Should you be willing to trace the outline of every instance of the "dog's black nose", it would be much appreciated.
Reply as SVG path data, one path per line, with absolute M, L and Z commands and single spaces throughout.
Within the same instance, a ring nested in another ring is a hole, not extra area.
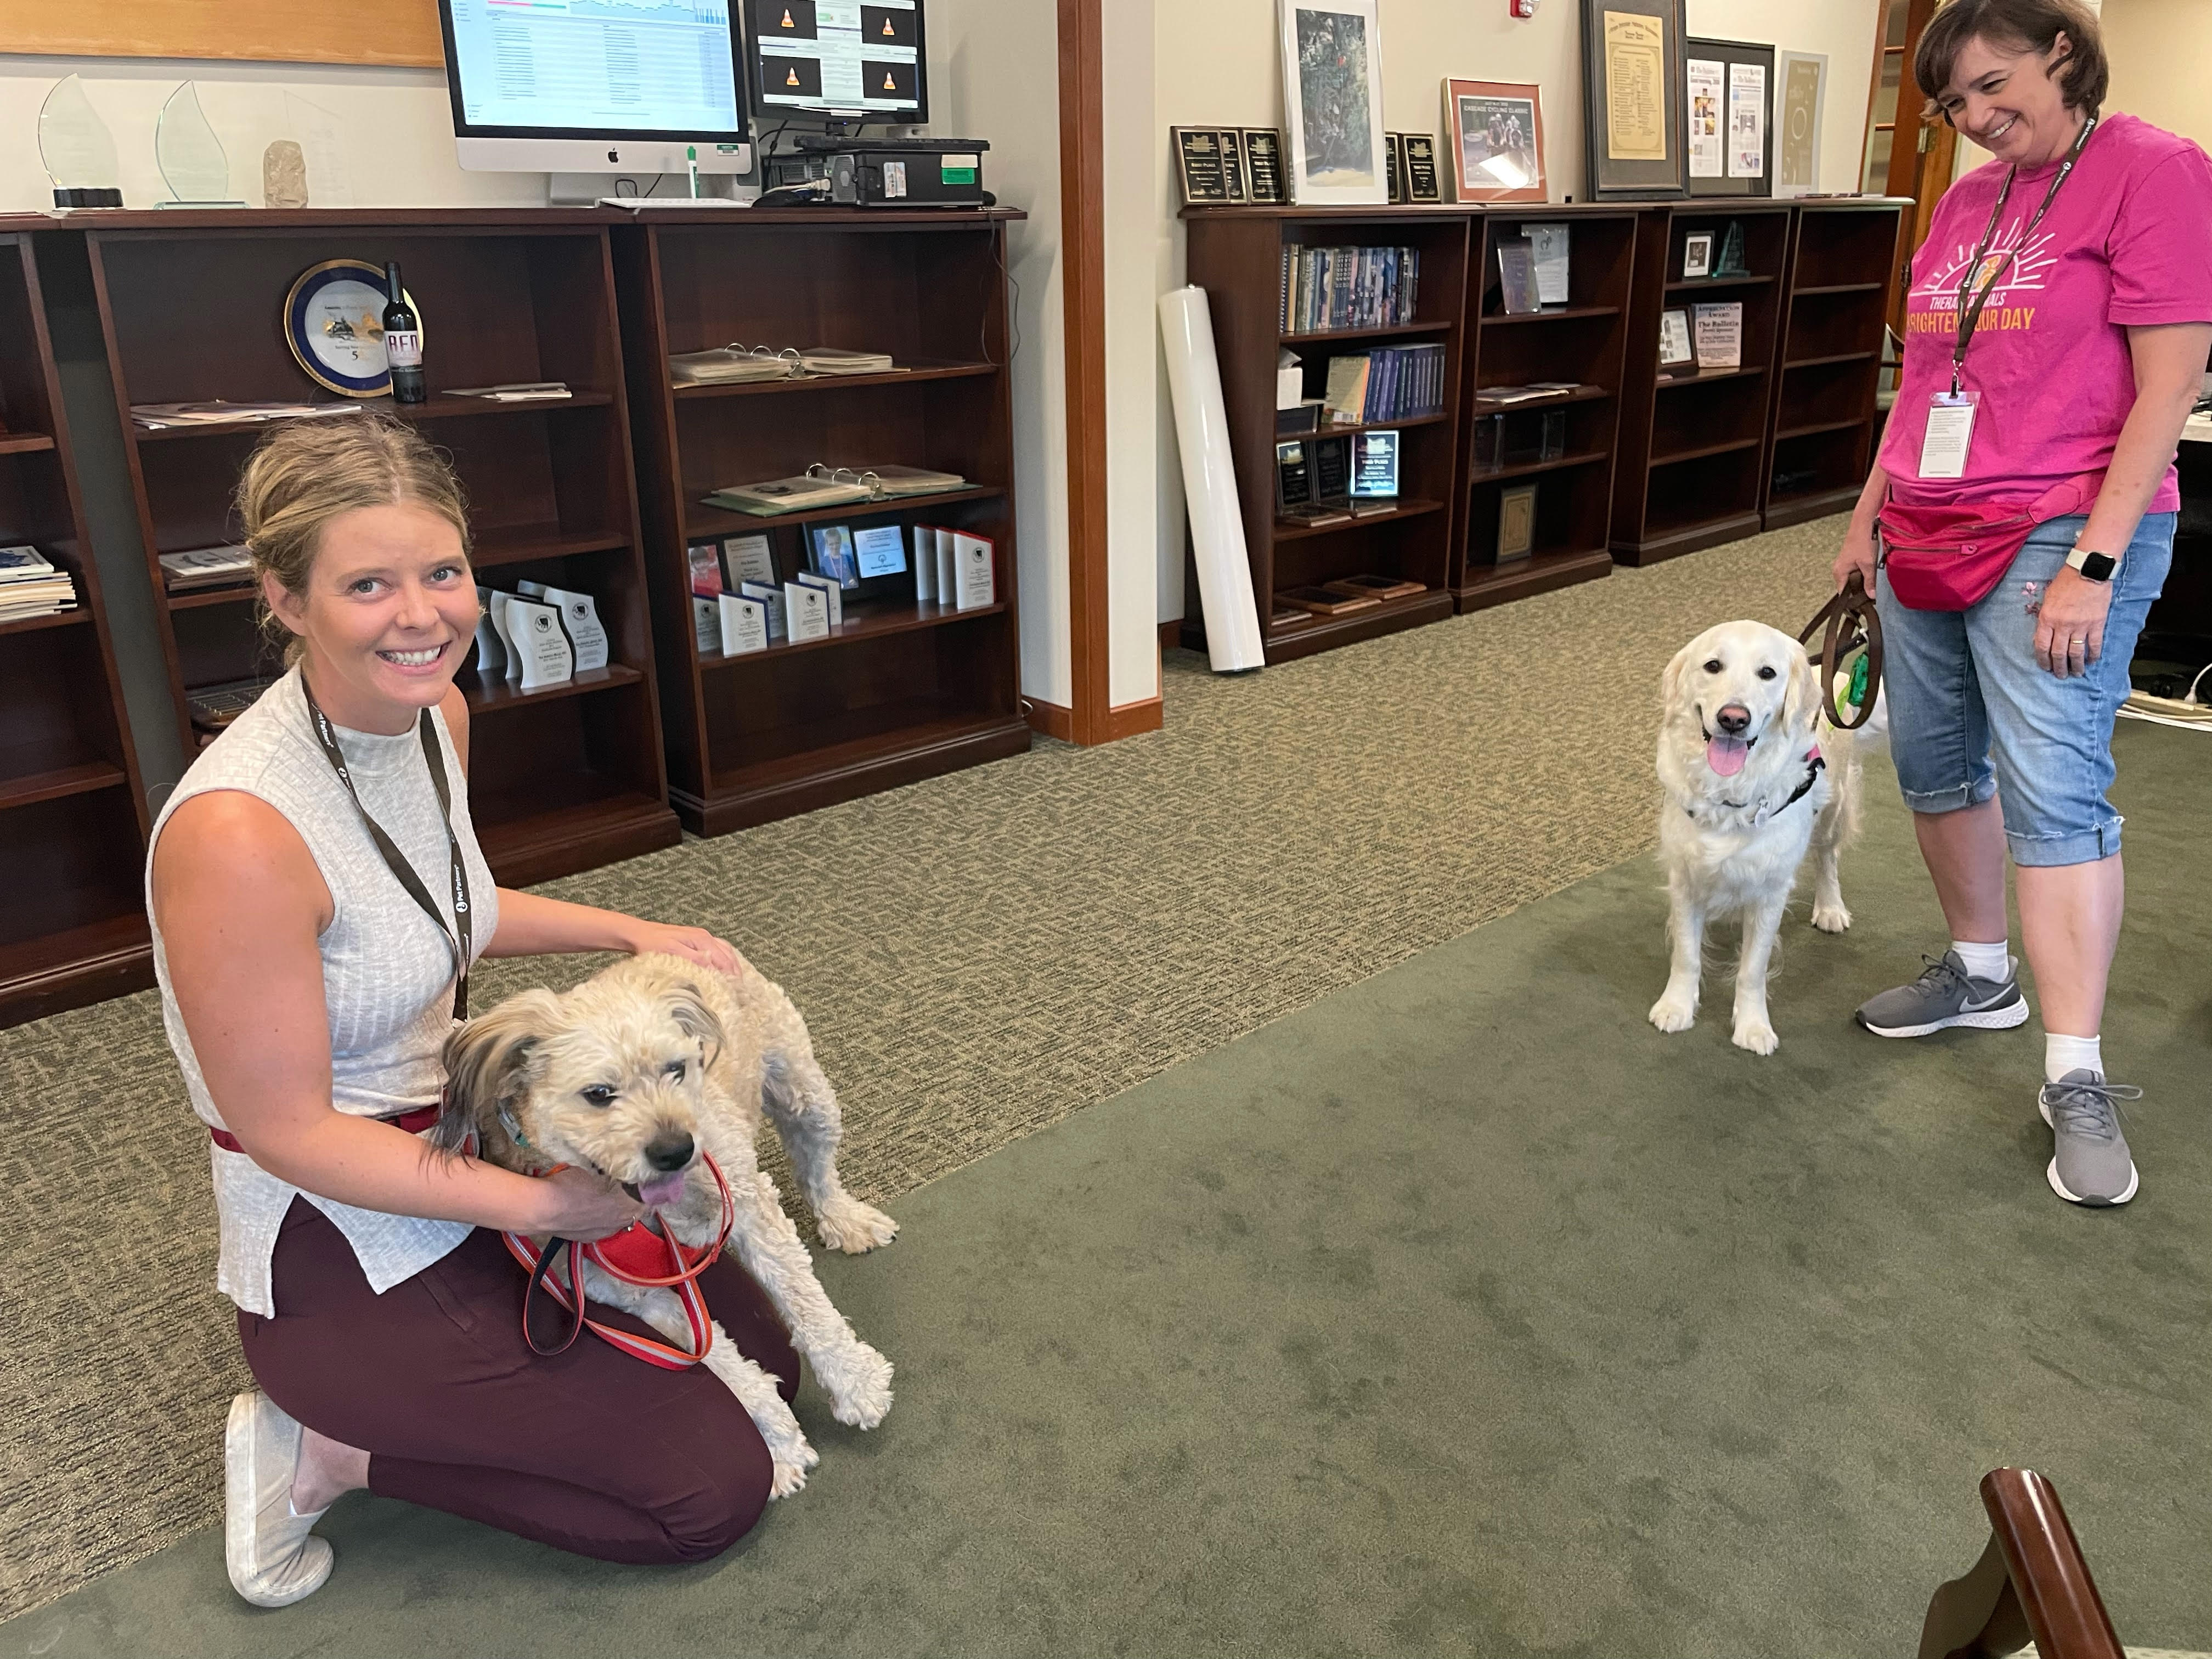
M 694 1139 L 688 1133 L 665 1130 L 655 1137 L 644 1149 L 646 1158 L 654 1168 L 665 1171 L 672 1171 L 683 1169 L 690 1162 L 694 1151 Z
M 1748 710 L 1739 705 L 1730 704 L 1721 708 L 1716 716 L 1716 724 L 1723 732 L 1732 736 L 1740 735 L 1747 728 L 1751 719 Z

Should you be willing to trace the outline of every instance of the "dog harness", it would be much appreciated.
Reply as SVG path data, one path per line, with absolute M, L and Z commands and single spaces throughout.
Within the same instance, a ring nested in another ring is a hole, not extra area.
M 437 1123 L 443 1109 L 442 1101 L 394 1115 L 372 1120 L 393 1126 L 410 1134 L 418 1134 Z M 246 1149 L 228 1129 L 210 1126 L 210 1136 L 214 1144 L 226 1151 L 243 1154 Z
M 1810 793 L 1825 765 L 1825 760 L 1816 744 L 1805 756 L 1807 771 L 1803 779 L 1785 801 L 1771 809 L 1760 806 L 1754 811 L 1750 827 L 1756 828 L 1773 819 Z M 1720 806 L 1729 811 L 1741 811 L 1752 808 L 1753 803 L 1738 803 L 1723 800 Z M 1696 808 L 1685 806 L 1685 813 L 1695 822 L 1698 818 Z
M 680 1370 L 696 1364 L 708 1352 L 713 1339 L 712 1320 L 697 1285 L 698 1278 L 719 1256 L 735 1220 L 735 1206 L 729 1185 L 710 1154 L 702 1154 L 720 1195 L 720 1224 L 710 1243 L 687 1247 L 667 1231 L 658 1210 L 611 1237 L 589 1243 L 551 1237 L 534 1257 L 528 1237 L 507 1231 L 501 1235 L 508 1251 L 529 1274 L 521 1310 L 525 1343 L 541 1358 L 565 1352 L 586 1328 L 620 1351 L 663 1369 Z M 690 1352 L 603 1323 L 586 1315 L 580 1270 L 586 1259 L 617 1279 L 633 1285 L 673 1289 L 683 1306 L 690 1334 Z M 531 1311 L 540 1284 L 556 1304 L 573 1316 L 566 1336 L 556 1346 L 540 1346 L 532 1331 Z M 553 1267 L 565 1243 L 568 1281 L 564 1287 Z M 562 1164 L 539 1173 L 549 1176 L 569 1166 Z M 664 1231 L 655 1231 L 647 1222 L 659 1222 Z

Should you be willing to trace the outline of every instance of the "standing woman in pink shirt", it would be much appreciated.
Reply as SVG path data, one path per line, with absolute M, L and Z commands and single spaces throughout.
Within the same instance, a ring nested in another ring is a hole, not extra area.
M 2046 1035 L 2039 1112 L 2055 1134 L 2047 1180 L 2062 1199 L 2094 1206 L 2127 1203 L 2140 1184 L 2118 1107 L 2140 1092 L 2107 1079 L 2100 1024 L 2124 905 L 2119 819 L 2106 797 L 2115 774 L 2110 743 L 2136 641 L 2169 568 L 2179 496 L 2172 460 L 2212 349 L 2212 167 L 2199 146 L 2129 115 L 2101 112 L 2109 75 L 2095 21 L 2079 0 L 1954 0 L 1932 20 L 1918 46 L 1914 74 L 1948 123 L 1996 156 L 1945 194 L 1911 269 L 1901 384 L 1881 447 L 1835 567 L 1838 585 L 1856 572 L 1875 595 L 1884 625 L 1893 755 L 1952 939 L 1915 982 L 1875 995 L 1856 1011 L 1861 1025 L 1882 1037 L 2018 1026 L 2029 1017 L 2008 940 L 2004 870 L 2008 852 Z

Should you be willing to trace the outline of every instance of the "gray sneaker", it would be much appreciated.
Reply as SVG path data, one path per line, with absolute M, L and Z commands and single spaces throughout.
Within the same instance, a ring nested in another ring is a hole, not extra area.
M 2050 1185 L 2065 1200 L 2088 1206 L 2113 1206 L 2127 1203 L 2136 1194 L 2140 1178 L 2120 1127 L 2118 1102 L 2141 1098 L 2141 1088 L 2108 1084 L 2100 1073 L 2086 1068 L 2069 1072 L 2059 1081 L 2044 1085 L 2039 1100 L 2040 1114 L 2055 1133 L 2055 1154 L 2046 1171 Z
M 1917 1037 L 1949 1028 L 2009 1029 L 2027 1020 L 2030 1010 L 2018 986 L 2018 960 L 2008 958 L 2008 974 L 2002 981 L 1971 977 L 1955 950 L 1948 951 L 1939 960 L 1923 957 L 1926 969 L 1914 982 L 1878 994 L 1861 1006 L 1854 1015 L 1858 1024 L 1876 1036 L 1894 1038 Z

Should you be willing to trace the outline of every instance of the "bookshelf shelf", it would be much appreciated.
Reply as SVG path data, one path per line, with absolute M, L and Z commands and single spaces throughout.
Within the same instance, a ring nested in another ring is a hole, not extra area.
M 611 643 L 605 674 L 531 693 L 459 680 L 486 727 L 471 749 L 470 807 L 496 878 L 508 886 L 542 881 L 675 842 L 680 829 L 666 799 L 610 240 L 611 228 L 591 216 L 350 210 L 295 216 L 234 211 L 107 219 L 82 233 L 85 300 L 104 333 L 136 523 L 182 754 L 188 763 L 203 738 L 191 725 L 186 696 L 196 688 L 281 672 L 255 624 L 251 586 L 168 595 L 157 556 L 237 539 L 229 498 L 240 467 L 270 422 L 244 421 L 140 431 L 129 405 L 221 399 L 254 402 L 318 398 L 271 322 L 300 271 L 336 256 L 398 259 L 429 318 L 432 386 L 560 380 L 574 390 L 569 398 L 525 403 L 444 395 L 386 411 L 430 429 L 467 491 L 480 580 L 496 587 L 526 576 L 592 593 Z M 630 803 L 613 817 L 573 810 L 579 793 Z
M 1608 542 L 1615 561 L 1640 567 L 1758 530 L 1778 330 L 1795 211 L 1790 203 L 1764 198 L 1705 198 L 1647 207 L 1639 216 L 1620 457 L 1614 477 Z M 1741 304 L 1741 365 L 1735 368 L 1669 376 L 1659 371 L 1660 313 L 1692 304 L 1709 289 L 1719 301 Z M 1709 233 L 1718 244 L 1731 225 L 1741 227 L 1747 276 L 1680 278 L 1686 238 Z
M 1459 482 L 1463 374 L 1472 328 L 1465 289 L 1474 209 L 1320 210 L 1280 206 L 1235 210 L 1226 216 L 1186 212 L 1189 280 L 1207 290 L 1254 593 L 1259 601 L 1264 660 L 1279 662 L 1449 616 L 1450 538 Z M 1304 398 L 1324 396 L 1333 356 L 1355 356 L 1401 345 L 1440 347 L 1440 406 L 1428 416 L 1281 434 L 1281 441 L 1350 445 L 1361 430 L 1400 430 L 1400 507 L 1333 525 L 1312 526 L 1275 518 L 1276 365 L 1282 347 L 1297 351 Z M 1296 331 L 1281 329 L 1287 256 L 1295 248 L 1413 249 L 1419 258 L 1411 323 Z M 1420 582 L 1424 592 L 1348 614 L 1278 628 L 1272 621 L 1274 593 L 1363 574 Z M 1205 635 L 1194 567 L 1181 638 L 1200 647 Z
M 999 374 L 1000 366 L 992 362 L 955 362 L 939 363 L 924 362 L 895 372 L 859 375 L 821 375 L 799 379 L 724 384 L 674 385 L 673 396 L 680 401 L 731 397 L 793 394 L 864 389 L 883 386 L 911 385 L 935 380 L 985 376 Z
M 149 823 L 137 753 L 131 741 L 100 569 L 93 559 L 77 464 L 48 317 L 40 255 L 30 234 L 0 234 L 0 544 L 32 544 L 74 581 L 76 608 L 57 615 L 0 623 L 0 867 L 7 870 L 8 901 L 0 906 L 0 1026 L 11 1025 L 151 984 L 150 949 L 140 888 Z
M 1013 452 L 1005 257 L 1011 210 L 926 217 L 828 210 L 813 218 L 646 218 L 613 233 L 671 799 L 688 830 L 718 835 L 1015 753 L 1030 741 L 1018 690 L 1019 636 L 1012 485 Z M 697 647 L 687 550 L 692 544 L 764 537 L 780 581 L 807 568 L 814 528 L 839 524 L 898 526 L 911 554 L 913 526 L 943 527 L 987 538 L 994 544 L 994 604 L 963 611 L 918 604 L 910 568 L 846 594 L 847 621 L 827 639 L 726 657 Z M 921 465 L 984 481 L 955 490 L 764 517 L 716 508 L 699 499 L 713 489 L 798 474 L 816 462 L 836 466 Z M 910 372 L 718 386 L 675 386 L 668 358 L 735 338 L 885 350 Z
M 507 403 L 481 398 L 432 398 L 417 405 L 384 404 L 382 399 L 363 400 L 367 407 L 382 407 L 387 412 L 410 422 L 434 422 L 456 418 L 533 416 L 608 406 L 615 401 L 612 394 L 603 391 L 576 390 L 569 398 Z M 249 419 L 200 422 L 147 429 L 132 423 L 134 438 L 142 444 L 259 433 L 269 427 L 291 423 L 291 420 L 343 418 L 340 416 L 318 416 L 273 420 Z
M 684 520 L 685 537 L 694 539 L 766 532 L 782 526 L 802 526 L 918 512 L 927 513 L 936 507 L 1002 499 L 1007 492 L 997 486 L 979 486 L 927 495 L 854 503 L 825 508 L 764 516 L 715 507 L 701 501 L 693 503 Z
M 1623 410 L 1622 398 L 1638 222 L 1637 210 L 1614 204 L 1543 209 L 1540 217 L 1569 226 L 1569 292 L 1563 308 L 1516 316 L 1499 315 L 1498 238 L 1516 234 L 1534 210 L 1497 210 L 1477 221 L 1478 272 L 1467 284 L 1473 355 L 1460 465 L 1464 480 L 1454 513 L 1452 585 L 1456 608 L 1462 613 L 1609 574 L 1611 560 L 1589 556 L 1603 545 Z M 1534 491 L 1529 549 L 1518 558 L 1498 559 L 1507 508 Z M 1536 422 L 1564 417 L 1564 453 L 1485 465 L 1483 456 L 1535 451 Z M 1481 401 L 1481 388 L 1577 382 L 1571 392 L 1511 404 Z M 1553 329 L 1504 325 L 1553 320 L 1565 325 Z
M 1778 349 L 1782 366 L 1770 389 L 1769 443 L 1759 471 L 1763 526 L 1771 530 L 1844 509 L 1851 505 L 1872 465 L 1879 367 L 1885 322 L 1882 304 L 1899 236 L 1900 203 L 1881 198 L 1801 203 L 1793 216 Z

